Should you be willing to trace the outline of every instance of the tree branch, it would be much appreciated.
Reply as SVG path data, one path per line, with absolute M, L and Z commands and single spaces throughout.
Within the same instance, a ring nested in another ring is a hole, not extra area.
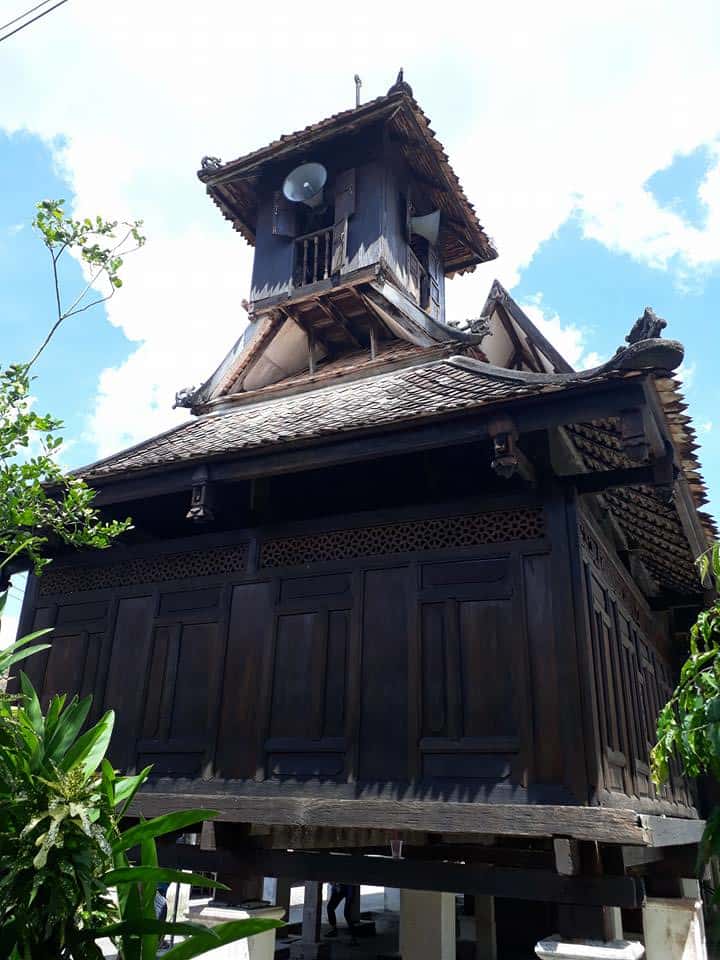
M 107 295 L 93 301 L 82 308 L 75 309 L 104 273 L 108 273 L 107 265 L 103 265 L 90 279 L 77 297 L 63 313 L 60 298 L 59 280 L 57 272 L 57 259 L 50 251 L 53 264 L 53 276 L 55 289 L 58 317 L 40 346 L 25 367 L 29 370 L 46 348 L 60 325 L 70 317 L 77 315 L 93 306 L 107 301 L 112 298 L 117 288 L 113 286 L 112 291 Z M 118 243 L 109 252 L 114 253 L 119 250 L 132 234 L 131 228 Z M 138 250 L 140 244 L 124 252 L 123 257 Z M 68 244 L 64 244 L 57 256 L 64 250 Z

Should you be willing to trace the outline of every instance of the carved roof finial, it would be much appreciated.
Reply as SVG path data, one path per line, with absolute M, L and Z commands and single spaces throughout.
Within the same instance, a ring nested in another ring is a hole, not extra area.
M 628 344 L 632 344 L 637 343 L 643 340 L 661 338 L 662 331 L 667 325 L 665 320 L 657 316 L 651 307 L 646 307 L 642 316 L 636 320 L 631 330 L 625 339 Z
M 401 67 L 398 74 L 396 81 L 388 91 L 388 96 L 400 93 L 404 93 L 412 97 L 413 93 L 411 86 L 404 80 L 404 68 Z

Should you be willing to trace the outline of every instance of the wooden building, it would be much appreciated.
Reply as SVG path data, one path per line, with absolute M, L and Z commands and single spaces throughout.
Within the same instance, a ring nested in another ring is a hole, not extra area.
M 56 690 L 94 693 L 96 715 L 109 706 L 118 712 L 111 759 L 125 771 L 153 763 L 153 777 L 134 811 L 150 814 L 201 804 L 221 812 L 199 847 L 165 850 L 167 861 L 217 868 L 243 895 L 257 876 L 373 883 L 436 893 L 438 900 L 416 912 L 410 892 L 404 901 L 406 931 L 438 922 L 449 891 L 476 895 L 488 952 L 493 898 L 516 919 L 498 930 L 501 944 L 553 933 L 613 939 L 621 909 L 630 930 L 648 896 L 678 896 L 702 828 L 695 787 L 678 774 L 661 790 L 650 782 L 649 759 L 658 711 L 674 684 L 687 630 L 705 597 L 693 561 L 712 537 L 691 428 L 674 374 L 683 354 L 681 344 L 659 337 L 664 323 L 647 309 L 610 362 L 580 374 L 569 367 L 497 281 L 477 316 L 459 328 L 445 322 L 445 281 L 497 255 L 408 85 L 400 78 L 386 96 L 307 127 L 229 164 L 206 157 L 198 175 L 221 212 L 256 250 L 247 330 L 205 384 L 178 397 L 195 416 L 169 431 L 80 470 L 109 516 L 134 517 L 133 533 L 102 555 L 62 555 L 27 590 L 23 627 L 54 626 L 50 654 L 32 658 L 26 669 L 46 697 Z M 403 859 L 382 856 L 397 837 L 404 839 Z M 299 952 L 314 953 L 308 926 Z

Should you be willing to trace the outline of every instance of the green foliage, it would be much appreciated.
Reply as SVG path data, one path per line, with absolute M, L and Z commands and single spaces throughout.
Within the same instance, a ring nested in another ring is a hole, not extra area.
M 105 758 L 115 720 L 112 710 L 86 729 L 92 698 L 53 696 L 45 714 L 29 679 L 21 673 L 21 695 L 0 697 L 0 956 L 24 960 L 96 960 L 102 955 L 94 941 L 104 935 L 116 942 L 123 960 L 155 960 L 160 940 L 171 935 L 185 938 L 166 954 L 172 960 L 195 957 L 221 945 L 281 925 L 272 920 L 244 920 L 209 928 L 197 923 L 160 923 L 155 917 L 155 893 L 159 882 L 192 882 L 221 887 L 206 878 L 158 866 L 155 839 L 215 816 L 215 811 L 194 810 L 178 812 L 139 823 L 122 832 L 119 824 L 134 796 L 149 774 L 150 767 L 131 777 L 120 777 Z M 23 638 L 0 655 L 0 674 L 31 649 L 28 645 L 42 632 Z
M 657 785 L 666 782 L 670 775 L 670 766 L 673 759 L 678 759 L 685 774 L 691 777 L 707 774 L 720 781 L 720 600 L 720 544 L 716 544 L 697 561 L 702 583 L 712 583 L 715 589 L 715 599 L 698 617 L 690 632 L 690 653 L 681 670 L 680 679 L 672 697 L 659 714 L 657 740 L 651 756 L 652 774 Z M 700 872 L 709 859 L 720 855 L 720 808 L 716 807 L 708 818 L 701 846 L 698 868 Z M 720 904 L 720 890 L 715 890 L 712 901 Z
M 55 262 L 66 249 L 75 249 L 84 263 L 88 265 L 95 277 L 105 274 L 111 286 L 117 289 L 123 285 L 118 273 L 123 264 L 123 257 L 128 251 L 127 246 L 134 244 L 133 250 L 145 244 L 145 238 L 140 231 L 142 224 L 141 220 L 121 224 L 117 221 L 107 221 L 101 217 L 76 219 L 66 216 L 64 208 L 65 200 L 43 200 L 36 205 L 37 211 L 33 225 L 42 235 L 45 244 L 53 255 Z M 118 243 L 118 226 L 122 235 Z
M 0 566 L 15 558 L 30 561 L 38 574 L 48 561 L 43 555 L 43 548 L 51 537 L 75 547 L 105 548 L 131 525 L 129 520 L 104 522 L 92 505 L 94 493 L 80 478 L 64 475 L 56 458 L 62 443 L 59 433 L 62 423 L 50 415 L 41 415 L 32 409 L 31 382 L 27 365 L 14 365 L 0 371 L 0 562 Z
M 112 798 L 103 788 L 102 775 L 97 772 L 97 759 L 107 748 L 114 718 L 110 712 L 84 734 L 78 735 L 88 716 L 91 700 L 54 696 L 44 716 L 31 682 L 21 673 L 22 696 L 16 705 L 7 697 L 0 702 L 0 956 L 11 956 L 14 949 L 19 957 L 40 960 L 65 957 L 94 958 L 99 955 L 85 931 L 115 918 L 115 909 L 102 876 L 112 863 L 112 843 L 118 833 Z
M 29 562 L 38 575 L 47 561 L 43 549 L 51 538 L 76 547 L 104 548 L 129 527 L 129 521 L 103 523 L 92 504 L 94 492 L 80 478 L 64 476 L 57 461 L 63 441 L 59 434 L 63 424 L 56 418 L 33 410 L 30 370 L 61 324 L 73 316 L 109 299 L 122 284 L 120 276 L 124 256 L 144 244 L 140 221 L 122 224 L 101 218 L 77 220 L 65 215 L 63 199 L 38 202 L 34 224 L 50 254 L 55 295 L 56 315 L 45 339 L 29 361 L 0 367 L 0 568 L 16 557 L 18 566 Z M 85 264 L 88 274 L 87 282 L 67 306 L 62 303 L 59 270 L 60 257 L 74 253 Z M 97 288 L 103 284 L 109 289 L 105 294 Z
M 690 632 L 690 653 L 682 668 L 679 683 L 672 697 L 662 710 L 658 722 L 658 741 L 652 752 L 652 770 L 655 781 L 660 784 L 668 780 L 671 760 L 674 755 L 679 759 L 686 774 L 692 778 L 707 772 L 720 781 L 720 602 L 716 601 L 700 613 Z M 715 544 L 698 562 L 702 580 L 710 579 L 720 592 L 720 544 Z

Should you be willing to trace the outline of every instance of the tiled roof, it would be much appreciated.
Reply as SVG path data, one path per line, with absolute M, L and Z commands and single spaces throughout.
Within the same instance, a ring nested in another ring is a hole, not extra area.
M 226 412 L 205 415 L 187 422 L 167 432 L 78 471 L 80 475 L 89 480 L 196 460 L 219 457 L 292 442 L 314 440 L 338 434 L 375 429 L 395 423 L 416 421 L 475 408 L 516 397 L 571 388 L 571 384 L 526 383 L 511 376 L 507 377 L 461 366 L 454 358 L 444 358 L 348 382 L 338 382 L 294 395 L 269 398 L 265 389 L 257 402 L 238 406 Z
M 474 269 L 476 263 L 493 259 L 498 255 L 493 244 L 479 221 L 474 207 L 467 197 L 443 147 L 430 125 L 429 119 L 412 96 L 400 91 L 379 97 L 360 106 L 339 113 L 283 136 L 264 147 L 224 164 L 208 166 L 198 171 L 198 178 L 206 184 L 207 192 L 225 216 L 250 244 L 254 244 L 257 218 L 257 176 L 263 165 L 269 160 L 299 150 L 307 149 L 344 131 L 356 130 L 363 125 L 380 119 L 386 120 L 401 146 L 406 161 L 415 173 L 430 183 L 439 176 L 441 181 L 436 188 L 429 188 L 434 201 L 453 222 L 454 231 L 445 232 L 441 243 L 446 270 L 461 272 Z M 420 150 L 418 140 L 425 145 Z

